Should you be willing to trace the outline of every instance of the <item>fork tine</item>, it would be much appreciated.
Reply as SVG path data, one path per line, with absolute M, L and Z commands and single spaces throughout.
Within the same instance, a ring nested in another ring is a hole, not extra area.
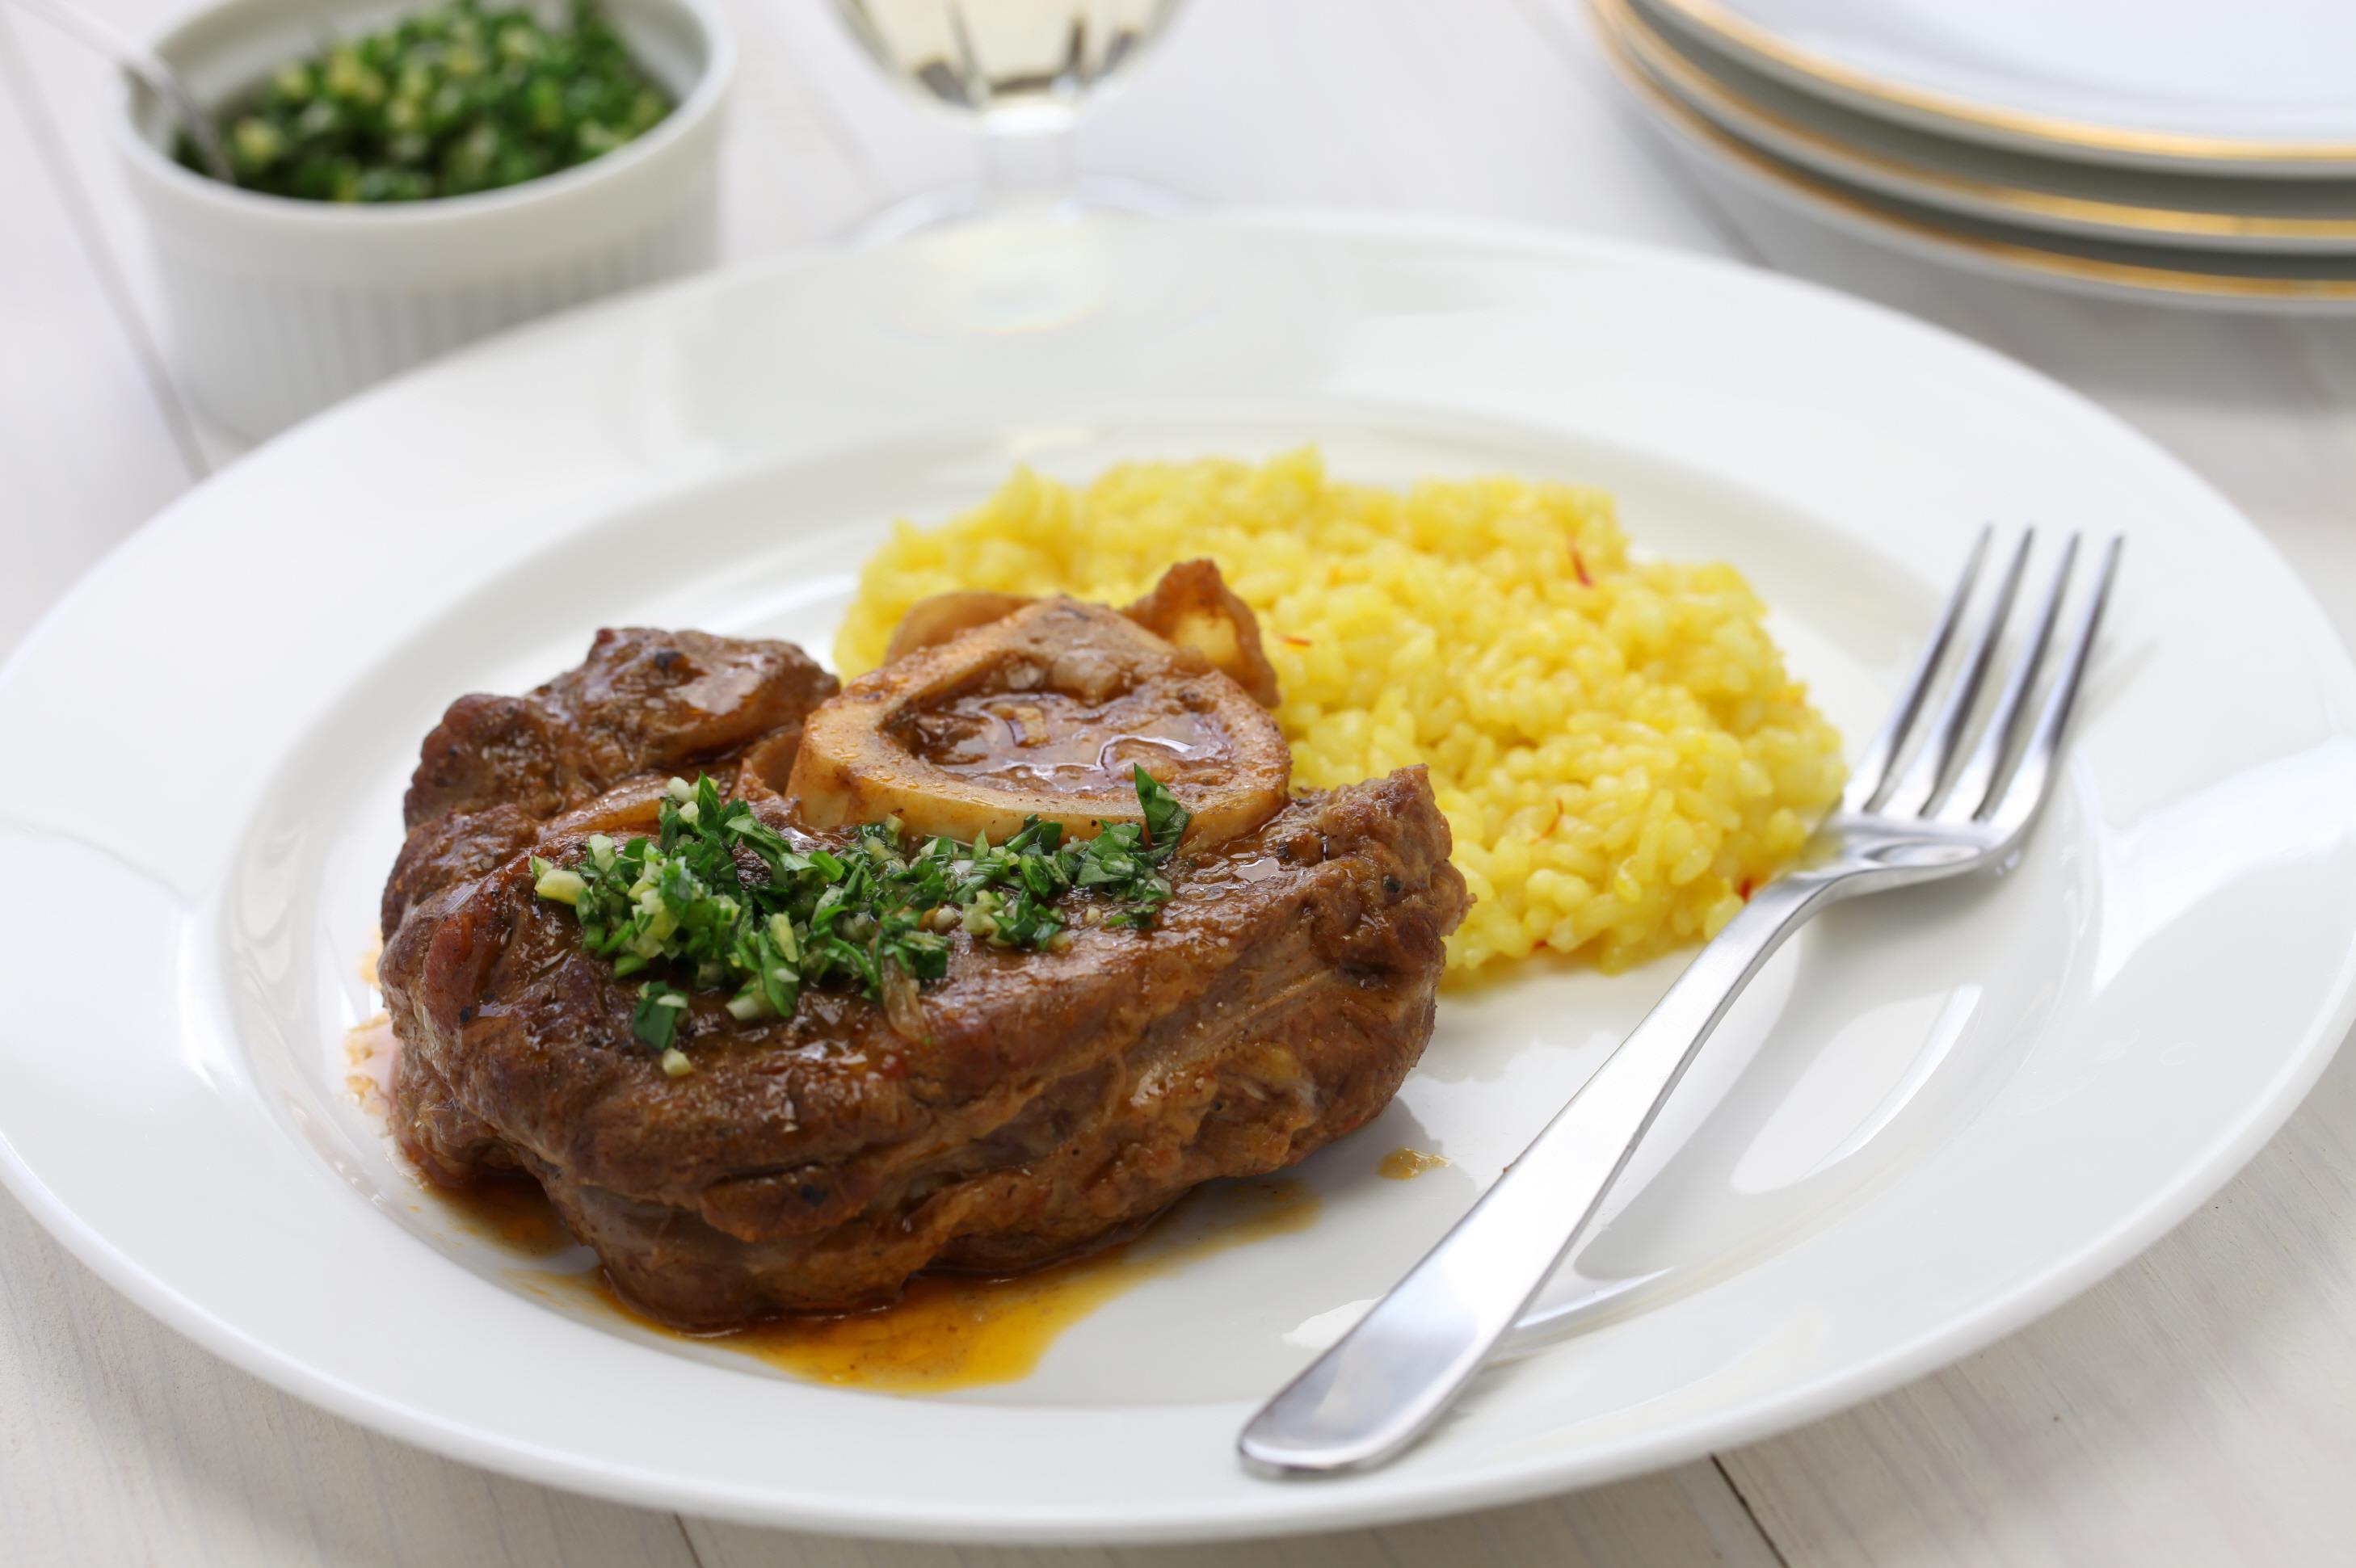
M 2049 793 L 2051 772 L 2085 671 L 2123 549 L 2123 536 L 2114 536 L 2107 545 L 2088 597 L 2069 636 L 2059 670 L 2013 774 L 1982 816 L 2008 839 L 2029 826 Z
M 1940 783 L 1954 763 L 1991 659 L 2009 615 L 2034 539 L 2033 531 L 2025 531 L 2012 553 L 1992 600 L 1974 633 L 1928 726 L 1922 744 L 1902 776 L 1873 808 L 1888 816 L 1907 816 L 1921 813 L 1938 797 Z
M 1976 818 L 1991 799 L 1992 786 L 2016 742 L 2025 706 L 2045 656 L 2075 564 L 2082 537 L 2074 531 L 2066 539 L 2032 624 L 2029 641 L 2020 648 L 1973 752 L 1942 796 L 1932 803 L 1933 813 L 1946 821 L 1967 822 Z
M 1861 812 L 1880 794 L 1953 636 L 1979 573 L 1993 530 L 1982 528 L 1937 623 L 1909 671 L 1893 709 L 1859 759 L 1843 795 L 1841 809 L 1850 813 Z

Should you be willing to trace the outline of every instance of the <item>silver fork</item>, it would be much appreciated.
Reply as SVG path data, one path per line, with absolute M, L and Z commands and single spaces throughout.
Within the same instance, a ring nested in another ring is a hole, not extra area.
M 1577 1238 L 1697 1052 L 1770 955 L 1806 920 L 1837 900 L 1967 873 L 2000 862 L 2019 846 L 2044 803 L 2122 550 L 2122 539 L 2110 539 L 2058 648 L 2055 635 L 2081 542 L 2071 535 L 1974 744 L 1972 720 L 2029 561 L 2033 536 L 2025 533 L 2003 570 L 1989 604 L 1950 661 L 1990 544 L 1984 530 L 1885 723 L 1860 758 L 1844 795 L 1797 868 L 1760 889 L 1601 1067 L 1463 1218 L 1356 1326 L 1263 1407 L 1239 1435 L 1246 1464 L 1271 1474 L 1328 1473 L 1371 1467 L 1396 1456 L 1432 1425 L 1489 1357 Z

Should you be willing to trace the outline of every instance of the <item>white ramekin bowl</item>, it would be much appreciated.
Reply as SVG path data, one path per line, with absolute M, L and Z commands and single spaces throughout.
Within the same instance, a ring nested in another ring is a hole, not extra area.
M 363 387 L 489 332 L 609 293 L 709 266 L 717 251 L 717 165 L 722 107 L 734 69 L 734 46 L 712 0 L 605 0 L 605 13 L 644 67 L 673 95 L 677 106 L 662 123 L 626 146 L 584 165 L 508 189 L 442 199 L 361 208 L 251 193 L 187 170 L 170 157 L 171 117 L 145 87 L 129 85 L 117 134 L 132 189 L 147 219 L 160 268 L 168 357 L 203 411 L 234 434 L 258 440 Z M 155 40 L 155 49 L 184 74 L 200 101 L 219 105 L 249 90 L 284 59 L 316 51 L 331 37 L 379 27 L 431 0 L 227 0 L 182 20 Z

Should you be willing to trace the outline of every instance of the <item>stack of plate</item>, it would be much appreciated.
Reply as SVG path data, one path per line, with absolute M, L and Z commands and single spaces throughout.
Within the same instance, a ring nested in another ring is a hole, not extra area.
M 1612 62 L 1643 104 L 1702 169 L 1875 238 L 1969 266 L 2099 292 L 2215 306 L 2356 312 L 2356 0 L 1589 0 Z

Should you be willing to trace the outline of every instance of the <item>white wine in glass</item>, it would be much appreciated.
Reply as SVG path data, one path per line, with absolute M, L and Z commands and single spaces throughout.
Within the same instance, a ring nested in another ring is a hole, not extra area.
M 871 235 L 905 231 L 1025 205 L 1162 210 L 1173 202 L 1130 181 L 1076 177 L 1070 157 L 1070 133 L 1084 98 L 1102 82 L 1135 61 L 1170 22 L 1182 0 L 834 0 L 854 37 L 890 76 L 927 101 L 957 112 L 980 133 L 984 176 L 976 184 L 927 194 L 887 211 L 866 227 Z

